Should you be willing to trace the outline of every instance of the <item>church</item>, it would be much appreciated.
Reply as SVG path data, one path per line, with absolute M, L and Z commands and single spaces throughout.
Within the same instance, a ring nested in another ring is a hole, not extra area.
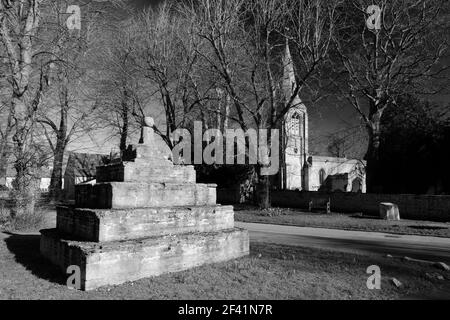
M 309 153 L 308 126 L 308 111 L 306 106 L 297 95 L 282 122 L 280 130 L 280 153 L 281 157 L 280 170 L 273 184 L 275 188 L 283 190 L 324 191 L 334 192 L 338 191 L 345 192 L 366 192 L 365 160 L 352 159 L 324 156 L 313 155 Z M 282 89 L 285 97 L 291 97 L 293 90 L 296 86 L 294 66 L 288 43 L 287 43 L 283 60 L 283 78 Z

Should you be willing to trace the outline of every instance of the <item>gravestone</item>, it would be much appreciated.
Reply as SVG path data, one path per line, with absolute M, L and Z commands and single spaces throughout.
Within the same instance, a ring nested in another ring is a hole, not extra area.
M 383 202 L 379 204 L 379 208 L 380 218 L 387 220 L 399 221 L 400 217 L 399 210 L 397 205 L 392 203 Z
M 249 239 L 247 230 L 234 227 L 234 214 L 232 206 L 223 206 L 216 204 L 216 185 L 196 183 L 196 176 L 193 166 L 179 166 L 172 163 L 170 150 L 159 135 L 153 132 L 153 119 L 146 118 L 143 129 L 141 143 L 130 146 L 121 161 L 98 167 L 96 185 L 76 185 L 76 200 L 74 207 L 57 207 L 57 229 L 41 230 L 40 250 L 42 255 L 58 266 L 65 273 L 69 266 L 79 266 L 81 273 L 81 290 L 90 290 L 106 285 L 113 285 L 170 272 L 176 272 L 204 264 L 224 261 L 244 256 L 249 253 Z

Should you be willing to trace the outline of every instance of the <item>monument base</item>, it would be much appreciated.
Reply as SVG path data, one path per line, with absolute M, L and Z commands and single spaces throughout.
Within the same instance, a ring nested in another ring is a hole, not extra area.
M 205 264 L 220 262 L 244 256 L 249 254 L 249 239 L 247 230 L 235 228 L 214 232 L 189 233 L 146 238 L 134 240 L 96 243 L 98 242 L 81 242 L 68 239 L 55 229 L 41 230 L 41 235 L 40 251 L 45 257 L 58 266 L 65 273 L 68 267 L 72 265 L 79 266 L 81 273 L 81 290 L 91 290 L 106 285 L 114 285 L 147 277 L 156 276 L 166 273 L 180 271 Z
M 115 241 L 136 239 L 174 234 L 179 234 L 193 232 L 211 232 L 234 228 L 234 214 L 232 206 L 213 205 L 215 206 L 208 206 L 144 208 L 120 209 L 83 209 L 57 206 L 57 228 L 61 233 L 70 234 L 74 239 L 95 242 Z

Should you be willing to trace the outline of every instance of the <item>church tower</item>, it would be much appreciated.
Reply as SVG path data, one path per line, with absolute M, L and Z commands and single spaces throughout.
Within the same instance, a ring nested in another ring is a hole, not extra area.
M 282 163 L 280 173 L 280 184 L 281 189 L 294 190 L 308 190 L 308 165 L 307 161 L 308 155 L 308 116 L 306 107 L 302 102 L 298 95 L 293 96 L 297 85 L 295 77 L 294 63 L 291 55 L 288 42 L 287 41 L 282 61 L 283 65 L 282 92 L 285 106 L 292 99 L 288 110 L 283 119 L 281 131 L 281 145 Z

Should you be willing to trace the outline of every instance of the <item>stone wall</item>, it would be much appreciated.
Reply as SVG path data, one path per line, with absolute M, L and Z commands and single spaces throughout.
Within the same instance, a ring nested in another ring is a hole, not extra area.
M 334 193 L 295 191 L 272 191 L 271 196 L 272 205 L 280 207 L 289 207 L 307 209 L 310 200 L 320 198 L 330 198 L 331 202 L 331 211 L 337 212 L 362 213 L 370 215 L 379 215 L 379 202 L 390 202 L 398 204 L 401 218 L 408 219 L 439 221 L 450 221 L 450 195 L 421 195 L 399 194 L 371 194 L 338 192 Z
M 320 181 L 320 171 L 324 170 L 325 174 L 324 178 L 341 174 L 347 173 L 348 176 L 342 181 L 333 181 L 331 190 L 339 189 L 343 191 L 351 191 L 353 179 L 360 178 L 362 183 L 362 191 L 366 193 L 366 186 L 364 168 L 364 162 L 356 159 L 350 159 L 333 157 L 311 156 L 309 160 L 311 164 L 309 168 L 309 191 L 318 191 L 322 184 Z
M 231 205 L 241 203 L 241 198 L 239 188 L 235 187 L 237 188 L 217 188 L 217 203 L 219 203 L 223 205 Z

